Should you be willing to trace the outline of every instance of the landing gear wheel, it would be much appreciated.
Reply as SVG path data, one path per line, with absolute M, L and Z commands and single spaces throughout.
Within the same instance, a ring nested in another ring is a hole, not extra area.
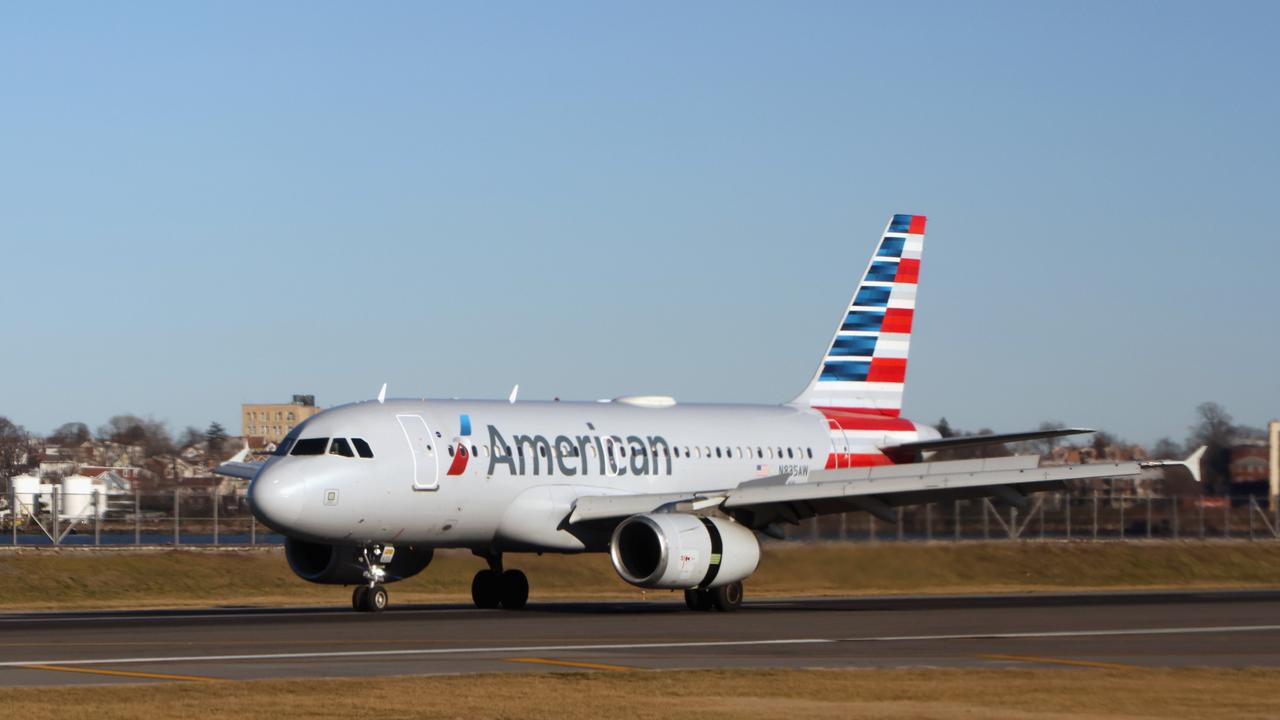
M 383 611 L 387 607 L 389 600 L 389 596 L 387 590 L 381 585 L 375 585 L 367 590 L 364 597 L 366 611 L 376 613 Z
M 526 576 L 521 570 L 507 570 L 500 575 L 500 601 L 503 608 L 509 610 L 515 610 L 522 609 L 527 603 L 529 591 L 529 584 Z
M 684 592 L 686 606 L 691 610 L 698 611 L 708 611 L 712 609 L 713 603 L 710 591 L 697 589 L 686 589 Z
M 712 589 L 709 594 L 715 609 L 724 612 L 730 612 L 738 610 L 741 606 L 743 601 L 743 587 L 741 582 L 734 582 Z
M 471 588 L 473 601 L 477 608 L 488 609 L 497 608 L 501 602 L 502 594 L 502 576 L 496 571 L 486 569 L 480 571 L 474 576 Z
M 381 585 L 375 585 L 371 587 L 362 585 L 355 588 L 352 597 L 352 604 L 354 609 L 361 612 L 380 612 L 387 607 L 389 600 L 388 591 Z

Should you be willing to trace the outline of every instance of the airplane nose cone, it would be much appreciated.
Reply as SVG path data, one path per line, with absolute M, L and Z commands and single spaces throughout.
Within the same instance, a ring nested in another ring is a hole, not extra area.
M 300 515 L 303 503 L 302 498 L 305 486 L 305 478 L 299 474 L 290 472 L 288 468 L 269 467 L 262 470 L 250 485 L 248 496 L 250 507 L 253 513 L 261 522 L 278 531 L 285 532 L 296 523 Z

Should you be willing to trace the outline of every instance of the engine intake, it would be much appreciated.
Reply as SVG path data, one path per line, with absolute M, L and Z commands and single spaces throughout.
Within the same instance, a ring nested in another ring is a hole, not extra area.
M 760 550 L 755 534 L 749 529 L 731 520 L 680 513 L 646 513 L 627 518 L 616 527 L 611 540 L 611 557 L 614 568 L 622 579 L 638 587 L 682 589 L 717 587 L 742 580 L 754 572 L 759 562 Z
M 292 571 L 301 578 L 313 583 L 347 585 L 364 583 L 364 567 L 361 561 L 362 548 L 351 546 L 341 546 L 309 542 L 287 537 L 284 544 L 286 558 Z M 426 568 L 433 557 L 433 549 L 410 546 L 397 546 L 392 561 L 384 567 L 386 574 L 385 582 L 392 582 L 414 576 Z

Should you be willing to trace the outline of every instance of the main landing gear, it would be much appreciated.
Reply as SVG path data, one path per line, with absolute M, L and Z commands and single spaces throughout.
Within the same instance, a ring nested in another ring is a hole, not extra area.
M 724 612 L 730 612 L 738 610 L 741 606 L 743 601 L 743 587 L 741 582 L 736 582 L 709 589 L 688 589 L 684 591 L 686 605 L 690 610 L 703 611 L 717 610 Z
M 384 566 L 391 562 L 396 551 L 392 545 L 374 545 L 362 551 L 360 561 L 364 569 L 362 574 L 367 583 L 354 588 L 352 598 L 353 609 L 360 612 L 379 613 L 387 607 L 389 600 L 388 592 L 382 584 L 386 576 Z
M 476 553 L 487 560 L 489 567 L 478 572 L 473 579 L 471 590 L 473 601 L 477 608 L 490 609 L 501 607 L 508 610 L 522 609 L 528 601 L 529 586 L 527 578 L 522 571 L 513 569 L 503 571 L 501 553 L 489 554 Z

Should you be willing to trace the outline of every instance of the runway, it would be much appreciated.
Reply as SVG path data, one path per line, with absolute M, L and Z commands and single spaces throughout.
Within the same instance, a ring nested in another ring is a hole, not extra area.
M 675 599 L 652 602 L 533 603 L 520 612 L 481 610 L 462 605 L 396 606 L 379 615 L 357 614 L 344 607 L 0 614 L 0 686 L 18 686 L 189 681 L 206 682 L 241 679 L 588 670 L 618 672 L 654 669 L 770 667 L 983 667 L 1280 666 L 1280 590 L 1170 593 L 1061 594 L 833 599 L 757 600 L 730 614 L 689 612 Z

